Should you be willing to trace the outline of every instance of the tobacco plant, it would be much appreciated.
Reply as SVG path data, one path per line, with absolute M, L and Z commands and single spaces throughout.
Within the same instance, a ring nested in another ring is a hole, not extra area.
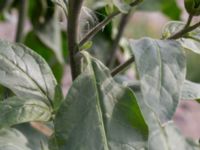
M 14 0 L 0 0 L 1 19 L 6 19 L 11 8 L 18 8 L 19 15 L 16 38 L 16 42 L 11 42 L 4 40 L 0 40 L 0 83 L 8 94 L 0 103 L 0 150 L 126 150 L 200 150 L 200 145 L 197 141 L 184 137 L 174 124 L 172 118 L 178 105 L 181 100 L 198 100 L 200 96 L 200 85 L 186 79 L 186 49 L 200 55 L 200 22 L 192 23 L 193 17 L 200 15 L 200 0 L 185 0 L 185 6 L 189 16 L 187 22 L 171 21 L 164 26 L 161 39 L 155 39 L 147 36 L 140 39 L 126 39 L 128 44 L 120 44 L 125 27 L 131 16 L 136 10 L 159 10 L 172 19 L 180 19 L 180 10 L 174 0 L 163 1 L 159 0 L 122 0 L 90 1 L 90 5 L 96 6 L 94 10 L 104 15 L 90 15 L 90 9 L 85 7 L 84 0 Z M 63 74 L 63 69 L 66 64 L 70 65 L 73 82 L 66 96 L 63 95 L 60 85 Z M 139 81 L 133 81 L 122 78 L 117 78 L 118 74 L 128 67 L 135 63 Z M 115 54 L 119 47 L 125 51 L 131 52 L 131 57 L 124 63 L 120 65 Z M 54 132 L 49 136 L 45 136 L 32 127 L 33 122 L 38 122 Z M 114 38 L 112 35 L 113 25 L 111 20 L 121 15 L 119 23 L 118 32 Z M 32 25 L 32 30 L 25 34 L 24 29 L 27 17 Z M 67 27 L 63 29 L 60 25 L 60 19 L 65 15 Z M 93 23 L 96 18 L 99 22 Z

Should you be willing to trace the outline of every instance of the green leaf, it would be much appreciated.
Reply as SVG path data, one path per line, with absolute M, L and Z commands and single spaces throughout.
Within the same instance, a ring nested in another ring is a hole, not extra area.
M 26 122 L 37 121 L 49 121 L 51 117 L 51 111 L 49 107 L 43 102 L 38 100 L 26 99 L 20 99 L 17 97 L 12 97 L 0 102 L 0 128 L 4 127 L 8 127 L 13 125 L 22 123 Z
M 7 129 L 1 129 L 0 132 L 0 150 L 31 150 L 27 145 L 28 142 L 26 138 L 22 133 L 15 129 L 9 128 Z
M 57 79 L 58 83 L 62 83 L 61 82 L 64 72 L 64 65 L 60 63 L 56 57 L 55 56 L 54 52 L 50 49 L 44 44 L 40 41 L 35 32 L 32 31 L 28 33 L 25 38 L 24 44 L 33 50 L 44 58 L 47 62 L 51 68 L 53 72 L 56 79 Z M 64 41 L 65 40 L 67 39 L 63 37 Z M 67 58 L 67 53 L 66 56 Z M 66 41 L 65 42 L 66 44 Z M 66 48 L 65 49 L 66 51 Z
M 20 124 L 14 127 L 18 130 L 27 138 L 27 146 L 31 148 L 33 150 L 44 150 L 42 149 L 41 149 L 41 145 L 43 145 L 43 147 L 47 149 L 48 145 L 48 137 L 47 137 L 40 132 L 34 128 L 28 123 L 23 123 L 25 124 Z
M 186 80 L 184 83 L 181 94 L 181 99 L 186 100 L 191 100 L 200 99 L 200 84 L 196 83 Z
M 139 10 L 146 11 L 160 11 L 164 13 L 164 14 L 172 19 L 176 20 L 180 19 L 181 14 L 181 10 L 178 6 L 176 1 L 174 0 L 144 0 L 139 7 Z
M 40 40 L 42 42 L 49 48 L 54 52 L 59 62 L 62 64 L 64 63 L 64 61 L 62 53 L 62 48 L 61 33 L 61 29 L 59 24 L 59 20 L 58 11 L 55 10 L 55 11 L 51 19 L 48 20 L 42 24 L 37 27 L 36 28 L 36 34 Z
M 50 137 L 48 144 L 49 142 L 49 149 L 52 150 L 59 150 L 59 146 L 58 145 L 57 140 L 54 134 Z
M 184 48 L 192 51 L 198 54 L 200 54 L 200 27 L 192 31 L 188 34 L 184 36 L 185 37 L 178 40 Z M 167 23 L 164 28 L 162 32 L 163 37 L 166 38 L 176 33 L 182 29 L 184 28 L 185 24 L 182 22 L 176 21 L 172 21 L 168 23 Z
M 55 89 L 54 104 L 53 102 L 54 107 L 54 111 L 57 112 L 57 111 L 60 107 L 61 103 L 64 99 L 63 93 L 61 88 L 58 84 Z
M 91 150 L 132 150 L 144 148 L 148 137 L 148 129 L 134 95 L 130 89 L 122 86 L 115 82 L 110 75 L 110 71 L 98 60 L 90 57 L 88 53 L 82 52 L 87 65 L 82 73 L 74 82 L 66 98 L 58 112 L 55 119 L 55 133 L 56 141 L 59 147 L 59 150 L 70 150 L 74 149 Z
M 200 149 L 200 145 L 196 142 L 192 141 L 188 141 L 178 130 L 171 121 L 161 126 L 156 130 L 152 132 L 151 133 L 149 137 L 149 142 L 148 140 L 149 146 L 148 150 L 198 150 Z
M 143 97 L 145 102 L 155 113 L 163 121 L 170 120 L 174 113 L 176 108 L 179 101 L 180 96 L 181 88 L 185 79 L 186 69 L 186 62 L 184 54 L 181 46 L 178 42 L 174 41 L 168 41 L 156 40 L 148 38 L 145 38 L 140 40 L 135 41 L 131 40 L 130 45 L 134 53 L 136 62 L 137 69 L 140 77 L 141 89 Z
M 199 150 L 200 146 L 197 142 L 187 139 L 183 136 L 175 126 L 173 122 L 171 121 L 165 122 L 167 123 L 162 124 L 159 119 L 155 113 L 150 107 L 150 106 L 146 104 L 144 99 L 140 88 L 137 87 L 139 86 L 138 84 L 134 84 L 134 86 L 131 86 L 131 87 L 135 93 L 142 112 L 147 123 L 149 128 L 149 129 L 148 150 Z
M 26 98 L 31 99 L 39 99 L 43 100 L 48 104 L 50 104 L 54 97 L 54 92 L 56 84 L 57 84 L 51 70 L 43 58 L 33 51 L 27 47 L 21 44 L 17 44 L 5 41 L 0 40 L 0 64 L 1 62 L 0 69 L 0 84 L 1 84 L 10 89 L 18 96 L 21 98 L 26 99 Z

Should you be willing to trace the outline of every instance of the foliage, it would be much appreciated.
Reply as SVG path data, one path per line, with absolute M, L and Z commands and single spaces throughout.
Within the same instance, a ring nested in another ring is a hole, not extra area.
M 153 39 L 149 37 L 138 39 L 122 39 L 129 42 L 120 43 L 126 23 L 122 18 L 132 14 L 132 6 L 135 10 L 146 11 L 159 10 L 172 19 L 180 19 L 180 10 L 175 1 L 133 0 L 108 0 L 97 6 L 97 1 L 91 1 L 90 6 L 95 5 L 95 10 L 98 14 L 97 16 L 88 8 L 83 7 L 83 0 L 58 0 L 30 1 L 27 13 L 25 7 L 20 0 L 11 1 L 1 0 L 0 12 L 5 12 L 15 7 L 19 7 L 19 13 L 26 13 L 33 27 L 19 42 L 9 42 L 5 40 L 0 40 L 0 84 L 12 91 L 15 96 L 9 95 L 9 97 L 0 101 L 0 150 L 92 150 L 200 150 L 200 145 L 197 141 L 184 137 L 173 123 L 172 118 L 178 105 L 181 100 L 200 100 L 200 85 L 186 79 L 187 66 L 185 49 L 200 55 L 200 22 L 191 25 L 192 17 L 190 13 L 187 22 L 171 21 L 163 28 L 162 39 Z M 60 86 L 65 65 L 71 66 L 73 82 L 66 96 L 64 97 Z M 137 82 L 128 80 L 124 78 L 113 78 L 135 61 L 139 80 Z M 37 131 L 29 124 L 31 122 L 39 122 L 53 132 L 52 136 L 48 137 Z M 119 46 L 122 53 L 132 53 L 131 58 L 123 64 L 119 66 L 116 56 L 116 51 Z M 118 33 L 114 34 L 116 24 L 111 20 L 121 14 L 123 15 L 118 27 Z M 65 14 L 67 19 L 67 31 L 61 27 L 59 21 Z M 20 35 L 23 31 L 24 18 L 20 20 L 18 27 Z M 108 61 L 113 57 L 117 60 L 113 62 L 116 69 L 112 70 Z M 123 82 L 129 83 L 124 86 Z M 156 5 L 148 5 L 154 3 Z

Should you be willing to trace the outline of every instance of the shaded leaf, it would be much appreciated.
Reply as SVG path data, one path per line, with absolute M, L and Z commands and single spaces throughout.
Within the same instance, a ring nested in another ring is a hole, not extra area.
M 86 52 L 82 52 L 83 55 L 87 64 L 83 72 L 74 82 L 65 100 L 62 104 L 56 116 L 55 123 L 55 133 L 56 141 L 59 147 L 59 150 L 69 149 L 96 150 L 134 150 L 143 148 L 147 139 L 148 133 L 148 129 L 140 111 L 140 109 L 137 103 L 134 95 L 131 90 L 116 83 L 111 77 L 108 69 L 100 62 L 94 58 L 91 58 Z
M 62 53 L 62 47 L 61 42 L 62 44 L 61 37 L 61 29 L 59 23 L 58 11 L 55 10 L 55 11 L 51 19 L 47 20 L 47 21 L 40 25 L 36 28 L 36 33 L 39 39 L 48 47 L 54 52 L 59 62 L 62 64 L 64 63 L 64 61 Z
M 53 75 L 51 70 L 43 58 L 33 51 L 25 46 L 21 44 L 17 44 L 5 41 L 0 40 L 0 64 L 1 62 L 0 69 L 0 84 L 1 84 L 9 88 L 18 96 L 24 99 L 28 98 L 29 99 L 39 99 L 43 100 L 47 103 L 50 104 L 54 97 L 54 90 L 57 83 Z
M 192 31 L 188 34 L 184 36 L 185 37 L 178 40 L 184 48 L 192 51 L 198 54 L 200 54 L 200 27 Z M 182 29 L 183 29 L 185 25 L 183 22 L 173 21 L 172 21 L 165 25 L 165 26 L 162 32 L 164 38 L 166 38 L 176 33 Z
M 162 121 L 170 120 L 174 113 L 176 108 L 179 101 L 180 96 L 181 88 L 185 79 L 186 67 L 186 62 L 185 57 L 183 53 L 181 45 L 174 41 L 166 41 L 156 40 L 148 38 L 146 38 L 139 40 L 135 41 L 131 40 L 130 45 L 133 51 L 135 56 L 137 69 L 139 73 L 142 93 L 145 103 L 149 106 Z
M 7 129 L 1 129 L 0 132 L 0 150 L 31 150 L 27 145 L 28 142 L 26 138 L 22 133 L 15 129 L 9 128 Z
M 24 44 L 35 51 L 37 53 L 43 57 L 47 62 L 51 68 L 53 72 L 55 77 L 60 84 L 61 81 L 63 76 L 64 70 L 64 65 L 59 62 L 55 56 L 54 52 L 46 46 L 40 41 L 35 33 L 36 32 L 30 31 L 25 38 Z M 67 39 L 63 37 L 63 40 L 65 40 Z M 67 49 L 65 46 L 65 50 Z M 67 58 L 67 53 L 66 56 Z M 66 41 L 65 42 L 66 44 Z
M 26 122 L 37 121 L 49 121 L 51 117 L 51 111 L 50 109 L 44 102 L 36 100 L 29 99 L 23 100 L 25 99 L 20 99 L 16 97 L 12 97 L 0 102 L 0 127 L 8 127 L 13 125 L 22 123 Z
M 41 143 L 45 149 L 46 148 L 45 150 L 47 149 L 48 145 L 48 138 L 38 131 L 32 127 L 31 126 L 29 123 L 23 123 L 25 124 L 21 124 L 14 127 L 19 130 L 27 139 L 27 141 L 28 141 L 26 145 L 32 149 L 33 150 L 44 150 L 42 149 L 41 148 Z

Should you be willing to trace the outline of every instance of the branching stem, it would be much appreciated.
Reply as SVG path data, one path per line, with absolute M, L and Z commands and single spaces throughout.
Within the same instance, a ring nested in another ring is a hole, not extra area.
M 112 68 L 114 65 L 116 58 L 116 54 L 119 44 L 120 41 L 122 36 L 123 36 L 124 31 L 127 24 L 131 15 L 131 11 L 128 12 L 130 13 L 124 14 L 122 15 L 118 28 L 118 32 L 116 37 L 113 43 L 111 50 L 111 59 L 108 60 L 107 64 L 109 68 Z
M 135 57 L 133 56 L 130 58 L 124 63 L 115 68 L 111 73 L 112 76 L 114 76 L 125 69 L 126 68 L 135 61 Z
M 121 14 L 121 12 L 117 10 L 118 11 L 116 11 L 111 14 L 101 22 L 98 24 L 85 35 L 85 37 L 82 37 L 84 38 L 80 41 L 79 46 L 80 47 L 83 45 L 89 40 L 93 37 L 104 27 L 109 23 L 110 23 L 111 20 L 116 16 L 120 14 Z M 133 7 L 137 5 L 138 5 L 141 1 L 142 0 L 135 0 L 134 2 L 129 5 Z
M 197 23 L 191 26 L 184 28 L 175 34 L 168 38 L 169 39 L 177 39 L 182 37 L 186 35 L 184 34 L 186 34 L 192 31 L 200 26 L 200 22 Z

